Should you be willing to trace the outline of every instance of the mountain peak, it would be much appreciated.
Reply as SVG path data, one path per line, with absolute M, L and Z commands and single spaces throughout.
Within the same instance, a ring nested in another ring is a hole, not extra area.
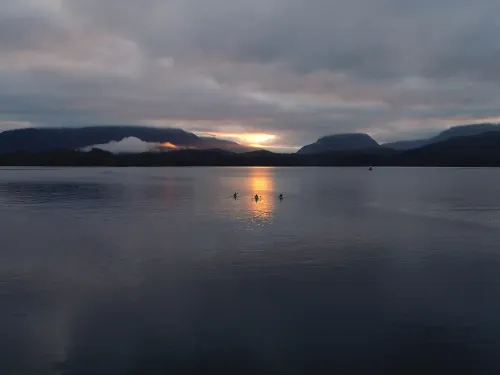
M 310 154 L 341 151 L 357 151 L 377 148 L 381 146 L 367 134 L 359 133 L 345 133 L 343 134 L 336 134 L 324 136 L 318 139 L 315 143 L 303 147 L 297 152 L 300 154 Z

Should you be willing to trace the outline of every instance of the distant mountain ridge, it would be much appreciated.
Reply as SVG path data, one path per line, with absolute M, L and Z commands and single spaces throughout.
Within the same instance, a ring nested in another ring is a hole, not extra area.
M 304 146 L 296 153 L 300 154 L 312 154 L 343 151 L 355 151 L 375 149 L 382 147 L 378 143 L 367 134 L 359 133 L 348 133 L 344 134 L 341 134 L 325 136 L 318 139 L 315 143 Z
M 425 139 L 402 141 L 387 143 L 383 144 L 384 147 L 391 148 L 395 150 L 409 150 L 423 147 L 435 143 L 451 139 L 455 137 L 474 136 L 489 132 L 495 132 L 500 131 L 500 124 L 485 123 L 481 124 L 475 124 L 454 126 L 438 134 L 437 136 Z
M 94 149 L 88 152 L 64 150 L 36 153 L 20 152 L 5 154 L 0 154 L 0 166 L 7 166 L 193 166 L 350 166 L 361 166 L 366 169 L 370 164 L 375 167 L 384 166 L 423 166 L 458 167 L 500 167 L 500 132 L 489 132 L 478 135 L 455 137 L 444 141 L 438 142 L 416 149 L 404 151 L 397 151 L 382 147 L 377 149 L 350 151 L 339 151 L 320 153 L 304 153 L 280 154 L 263 150 L 244 153 L 236 153 L 220 150 L 181 149 L 170 152 L 153 152 L 118 154 Z
M 470 158 L 472 165 L 491 165 L 497 162 L 496 146 L 500 155 L 500 124 L 479 124 L 453 127 L 429 139 L 391 143 L 380 145 L 367 134 L 357 133 L 331 135 L 319 138 L 316 142 L 302 147 L 293 157 L 256 149 L 233 142 L 210 137 L 201 137 L 181 129 L 138 126 L 95 126 L 79 128 L 31 128 L 11 130 L 0 133 L 0 154 L 45 154 L 56 151 L 81 151 L 96 148 L 136 137 L 140 146 L 141 141 L 146 143 L 142 150 L 130 151 L 118 151 L 103 147 L 99 149 L 120 153 L 141 153 L 164 148 L 158 144 L 168 143 L 168 149 L 224 150 L 227 164 L 259 165 L 261 161 L 267 165 L 355 165 L 365 161 L 370 164 L 393 165 L 446 165 L 469 165 L 464 157 Z M 199 163 L 199 153 L 188 153 L 175 156 L 179 161 L 180 155 L 189 155 L 194 166 Z M 234 159 L 234 154 L 248 153 L 244 159 Z M 312 158 L 302 158 L 302 156 L 315 156 Z M 211 165 L 207 160 L 203 165 Z M 173 166 L 177 162 L 169 161 Z M 7 160 L 13 160 L 6 156 Z
M 192 133 L 177 128 L 160 128 L 141 126 L 91 126 L 79 128 L 30 128 L 11 130 L 0 133 L 0 153 L 23 152 L 44 152 L 54 150 L 78 150 L 96 145 L 106 144 L 110 142 L 118 142 L 126 138 L 132 137 L 149 143 L 164 143 L 168 142 L 180 148 L 212 149 L 218 148 L 235 152 L 247 152 L 249 148 L 230 141 L 220 140 L 216 138 L 200 137 Z
M 429 144 L 423 147 L 404 151 L 397 154 L 396 159 L 399 165 L 418 166 L 422 165 L 445 166 L 477 166 L 500 167 L 500 131 L 491 131 L 475 135 L 459 136 Z

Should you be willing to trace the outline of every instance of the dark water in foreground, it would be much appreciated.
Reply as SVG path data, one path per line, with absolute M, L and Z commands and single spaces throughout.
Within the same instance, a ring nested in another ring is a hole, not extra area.
M 74 169 L 0 170 L 0 374 L 188 374 L 195 373 L 268 374 L 371 373 L 397 374 L 500 373 L 500 170 L 490 169 L 352 169 L 179 168 L 175 169 Z M 242 196 L 236 202 L 230 195 L 237 190 Z M 257 203 L 251 198 L 257 191 L 263 198 Z M 286 197 L 281 203 L 276 197 L 282 191 Z

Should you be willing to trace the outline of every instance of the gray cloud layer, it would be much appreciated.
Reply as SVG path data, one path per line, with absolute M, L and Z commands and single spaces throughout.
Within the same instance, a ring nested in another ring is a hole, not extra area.
M 265 132 L 278 135 L 277 145 L 301 145 L 329 132 L 366 131 L 382 141 L 422 134 L 451 124 L 493 119 L 500 117 L 500 44 L 496 40 L 500 30 L 498 1 L 431 0 L 173 0 L 0 0 L 0 127 L 7 128 L 29 124 L 43 126 L 106 123 L 145 123 L 180 126 L 192 130 L 226 132 Z

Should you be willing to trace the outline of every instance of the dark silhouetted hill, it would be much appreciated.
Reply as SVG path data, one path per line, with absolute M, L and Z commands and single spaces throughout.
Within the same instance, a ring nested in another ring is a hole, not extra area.
M 494 131 L 484 133 L 477 135 L 455 137 L 439 142 L 433 143 L 417 149 L 409 150 L 397 155 L 395 161 L 398 165 L 421 166 L 489 166 L 496 167 L 500 166 L 500 132 Z
M 367 148 L 360 150 L 349 150 L 286 154 L 275 153 L 263 150 L 240 153 L 218 149 L 184 149 L 167 152 L 156 152 L 121 154 L 114 154 L 96 149 L 86 152 L 69 149 L 57 149 L 37 152 L 29 151 L 18 151 L 0 154 L 0 165 L 5 166 L 166 166 L 365 166 L 427 166 L 500 167 L 500 132 L 494 131 L 475 135 L 454 137 L 411 150 L 399 151 L 383 147 Z M 374 144 L 369 141 L 366 145 Z
M 496 124 L 486 123 L 482 124 L 464 125 L 452 127 L 442 132 L 437 136 L 432 138 L 432 143 L 443 141 L 456 137 L 471 136 L 479 135 L 484 133 L 500 131 L 500 125 Z
M 300 154 L 315 154 L 328 152 L 349 151 L 357 151 L 375 149 L 379 148 L 381 146 L 367 134 L 356 133 L 351 134 L 342 134 L 326 136 L 319 139 L 314 143 L 303 147 L 297 152 Z
M 423 147 L 438 142 L 444 141 L 456 137 L 479 135 L 488 132 L 493 132 L 500 131 L 500 125 L 488 123 L 483 124 L 461 125 L 452 127 L 442 132 L 436 136 L 428 139 L 424 139 L 404 141 L 395 142 L 383 144 L 383 146 L 397 150 L 408 150 Z
M 223 140 L 213 137 L 198 137 L 203 142 L 197 148 L 204 149 L 221 149 L 234 152 L 236 153 L 249 152 L 256 149 L 251 147 L 247 147 L 232 141 Z
M 96 149 L 87 152 L 68 150 L 58 150 L 38 153 L 18 152 L 0 155 L 0 165 L 5 166 L 134 166 L 335 166 L 382 165 L 384 158 L 392 155 L 395 151 L 387 151 L 374 153 L 362 151 L 334 152 L 319 154 L 283 154 L 266 151 L 256 151 L 244 153 L 234 153 L 224 150 L 197 150 L 189 149 L 166 152 L 155 152 L 127 154 L 114 154 Z
M 407 150 L 418 148 L 425 146 L 431 143 L 430 139 L 420 139 L 418 140 L 399 141 L 395 142 L 387 143 L 383 144 L 384 147 L 390 148 L 394 150 L 398 150 L 402 151 Z
M 180 129 L 168 128 L 159 128 L 139 126 L 93 126 L 80 128 L 32 128 L 11 130 L 0 133 L 0 153 L 25 152 L 42 152 L 65 149 L 70 150 L 76 150 L 97 145 L 106 144 L 113 141 L 120 141 L 128 137 L 135 137 L 145 142 L 158 143 L 169 142 L 180 147 L 203 149 L 219 148 L 226 149 L 236 152 L 245 152 L 249 149 L 233 142 L 211 138 L 200 137 Z

